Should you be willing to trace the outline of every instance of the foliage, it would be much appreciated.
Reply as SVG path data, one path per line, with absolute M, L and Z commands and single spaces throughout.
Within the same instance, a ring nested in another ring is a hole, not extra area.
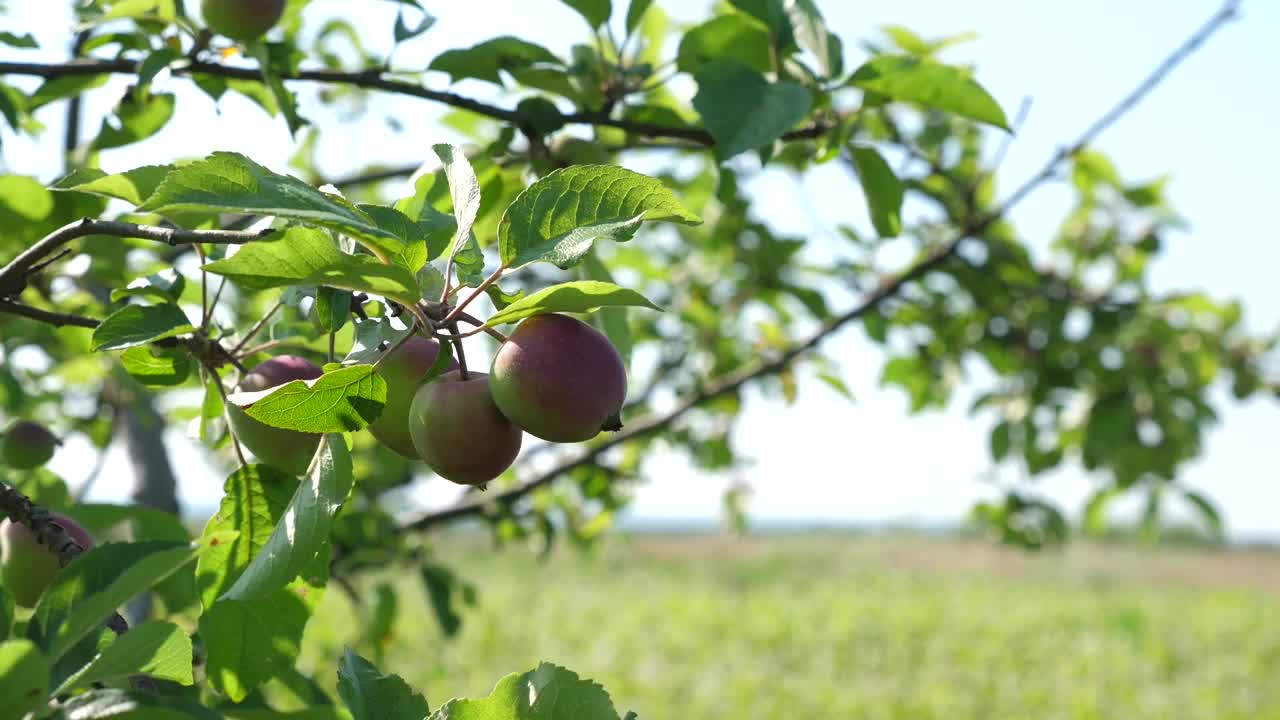
M 902 388 L 916 412 L 945 405 L 965 373 L 983 393 L 973 411 L 992 424 L 991 456 L 1035 476 L 1077 459 L 1105 480 L 1087 511 L 1094 520 L 1119 493 L 1145 492 L 1152 525 L 1215 414 L 1214 389 L 1227 381 L 1238 398 L 1276 389 L 1262 365 L 1276 338 L 1250 336 L 1238 304 L 1197 293 L 1158 294 L 1148 281 L 1164 235 L 1180 222 L 1158 182 L 1126 179 L 1088 144 L 1229 16 L 1230 3 L 1144 85 L 1004 201 L 998 196 L 990 143 L 1008 141 L 1009 117 L 969 70 L 936 57 L 950 40 L 928 42 L 898 27 L 855 57 L 810 0 L 720 3 L 703 24 L 676 30 L 656 2 L 569 1 L 591 31 L 566 57 L 514 36 L 443 52 L 421 71 L 369 53 L 347 19 L 324 18 L 321 33 L 303 32 L 319 17 L 295 0 L 268 36 L 240 45 L 209 33 L 181 0 L 77 2 L 81 33 L 69 63 L 0 62 L 0 113 L 14 132 L 41 137 L 37 109 L 60 103 L 76 118 L 107 74 L 135 79 L 92 137 L 68 133 L 62 177 L 0 176 L 0 404 L 6 416 L 43 420 L 61 436 L 80 433 L 105 450 L 120 414 L 162 395 L 170 422 L 185 422 L 229 472 L 222 506 L 197 538 L 143 508 L 74 505 L 64 482 L 44 469 L 4 473 L 2 512 L 32 528 L 65 565 L 30 616 L 5 616 L 0 662 L 27 685 L 23 700 L 38 717 L 279 717 L 260 689 L 283 682 L 311 708 L 298 717 L 425 717 L 428 699 L 354 651 L 314 678 L 294 670 L 303 631 L 332 580 L 346 588 L 373 568 L 410 568 L 429 585 L 431 606 L 451 635 L 473 586 L 434 560 L 424 532 L 465 518 L 482 518 L 498 540 L 589 542 L 606 530 L 656 442 L 681 450 L 701 469 L 725 471 L 742 463 L 732 433 L 749 383 L 794 399 L 800 372 L 841 387 L 837 360 L 821 354 L 821 341 L 856 322 L 885 350 L 883 382 Z M 448 343 L 428 378 L 456 357 L 466 376 L 465 339 L 546 312 L 572 313 L 595 323 L 630 362 L 633 383 L 621 430 L 576 447 L 538 446 L 550 462 L 518 464 L 495 481 L 493 491 L 418 517 L 393 517 L 385 500 L 422 472 L 363 433 L 388 401 L 377 359 L 414 332 Z M 318 104 L 354 104 L 385 93 L 450 105 L 471 143 L 433 146 L 435 156 L 403 168 L 367 168 L 337 184 L 320 177 L 310 150 L 333 128 L 314 127 L 294 88 L 323 82 Z M 114 171 L 116 149 L 137 147 L 180 118 L 170 84 L 191 82 L 215 100 L 240 94 L 289 127 L 299 147 L 290 173 L 232 152 Z M 742 189 L 765 166 L 801 173 L 835 161 L 860 183 L 874 231 L 846 226 L 829 262 L 814 263 L 809 241 L 777 231 Z M 600 686 L 546 663 L 502 679 L 489 697 L 436 704 L 432 718 L 618 718 Z M 225 421 L 233 406 L 270 428 L 324 435 L 306 473 L 297 478 L 248 461 Z M 1005 217 L 1006 210 L 1061 169 L 1069 173 L 1077 203 L 1043 258 Z M 1027 486 L 974 512 L 1007 540 L 1032 547 L 1064 538 L 1070 523 Z M 324 363 L 324 376 L 259 392 L 234 391 L 245 372 L 282 348 Z M 62 510 L 116 540 L 84 552 L 50 523 L 47 509 Z M 396 45 L 428 32 L 435 21 L 417 0 L 397 0 Z M 446 76 L 501 86 L 495 105 L 445 91 Z M 158 604 L 150 619 L 115 614 L 126 601 L 148 591 Z M 671 66 L 698 86 L 688 102 L 670 89 Z M 412 195 L 390 197 L 383 181 L 418 174 Z M 912 262 L 892 268 L 879 259 L 889 245 L 911 249 Z M 25 349 L 44 355 L 47 372 L 7 361 Z M 621 166 L 643 156 L 666 160 L 646 176 Z M 398 602 L 395 586 L 381 587 L 382 626 Z M 39 51 L 31 37 L 0 36 L 18 52 Z M 870 288 L 859 304 L 838 308 L 846 288 Z M 1206 497 L 1186 495 L 1212 524 L 1218 521 Z M 928 217 L 903 212 L 907 198 L 929 207 Z

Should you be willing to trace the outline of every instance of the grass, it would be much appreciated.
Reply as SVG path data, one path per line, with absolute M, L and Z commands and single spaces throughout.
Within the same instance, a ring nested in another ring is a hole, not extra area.
M 1280 554 L 1152 549 L 1075 545 L 1065 551 L 1028 555 L 974 541 L 832 535 L 738 540 L 691 536 L 615 538 L 590 557 L 566 547 L 544 562 L 522 549 L 495 550 L 468 538 L 448 542 L 443 556 L 480 594 L 456 638 L 444 640 L 412 571 L 394 580 L 401 591 L 394 636 L 381 650 L 381 665 L 424 691 L 434 707 L 452 695 L 484 696 L 501 675 L 551 660 L 597 680 L 609 690 L 620 710 L 634 709 L 642 719 L 975 718 L 1202 718 L 1215 720 L 1280 718 Z M 327 679 L 343 643 L 359 643 L 355 606 L 334 589 L 307 631 L 302 669 Z

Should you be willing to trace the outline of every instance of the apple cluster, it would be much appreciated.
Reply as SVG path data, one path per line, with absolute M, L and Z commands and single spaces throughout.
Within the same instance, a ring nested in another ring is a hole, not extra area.
M 591 439 L 601 431 L 621 429 L 620 412 L 628 389 L 625 367 L 618 352 L 601 332 L 571 316 L 547 313 L 525 319 L 497 350 L 489 373 L 466 372 L 453 360 L 445 372 L 427 381 L 441 348 L 437 341 L 416 335 L 390 349 L 377 365 L 377 374 L 386 382 L 387 400 L 379 416 L 367 429 L 385 447 L 405 457 L 423 460 L 437 475 L 459 484 L 482 486 L 503 473 L 518 456 L 524 432 L 552 442 L 579 442 Z M 262 462 L 294 475 L 305 473 L 321 439 L 319 435 L 267 426 L 233 405 L 229 407 L 230 424 L 239 442 Z M 312 380 L 322 375 L 322 369 L 304 358 L 286 355 L 267 360 L 245 376 L 237 389 L 256 393 L 296 380 Z

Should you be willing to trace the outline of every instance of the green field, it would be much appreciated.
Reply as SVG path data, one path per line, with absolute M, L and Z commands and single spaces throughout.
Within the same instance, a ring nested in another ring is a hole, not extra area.
M 1064 551 L 1029 555 L 976 541 L 820 536 L 735 539 L 644 535 L 613 538 L 590 557 L 565 546 L 544 563 L 523 549 L 494 550 L 473 540 L 442 541 L 442 554 L 481 591 L 457 638 L 444 640 L 410 571 L 405 574 L 395 637 L 384 649 L 383 665 L 425 691 L 433 706 L 456 694 L 483 695 L 501 674 L 530 668 L 545 658 L 602 682 L 621 710 L 634 709 L 642 719 L 973 718 L 1202 718 L 1209 720 L 1280 718 L 1280 554 L 1074 545 Z M 353 606 L 344 594 L 332 589 L 308 630 L 303 670 L 327 667 L 344 642 L 356 642 Z

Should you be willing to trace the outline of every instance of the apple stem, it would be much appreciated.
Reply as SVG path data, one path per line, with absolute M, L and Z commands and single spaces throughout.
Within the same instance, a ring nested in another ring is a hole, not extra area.
M 459 333 L 458 323 L 455 321 L 449 327 L 453 336 L 452 342 L 459 365 L 460 378 L 464 381 L 469 380 L 469 374 L 463 344 L 461 337 L 457 337 Z

